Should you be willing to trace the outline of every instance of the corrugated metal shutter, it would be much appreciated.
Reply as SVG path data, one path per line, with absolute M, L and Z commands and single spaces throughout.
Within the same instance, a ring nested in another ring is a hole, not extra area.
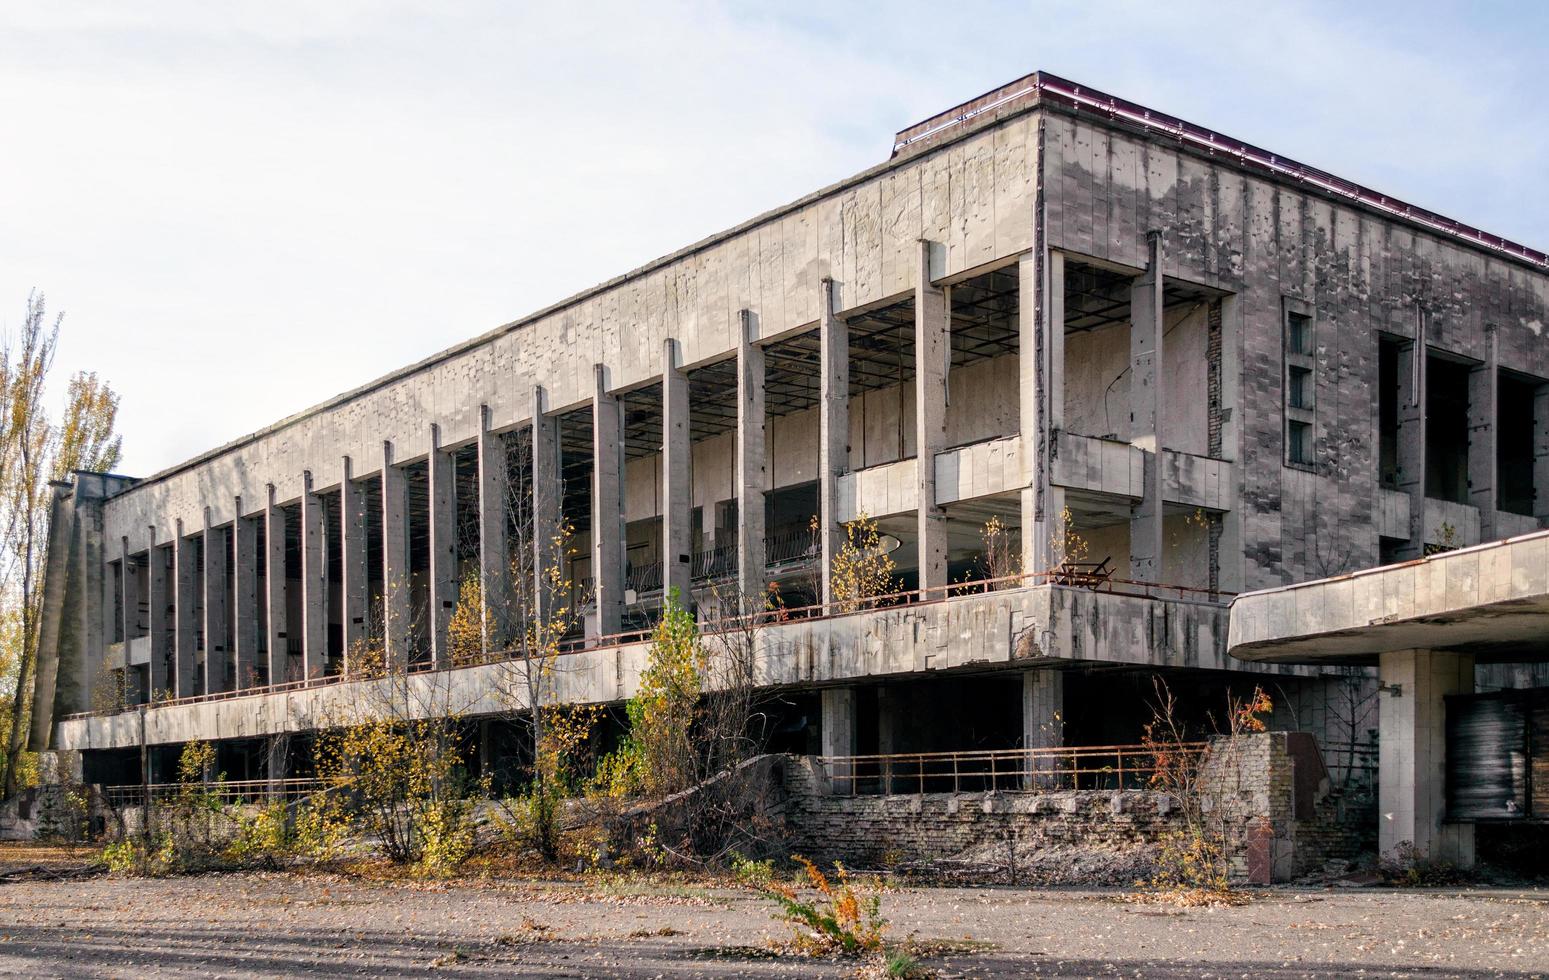
M 1448 815 L 1454 819 L 1523 819 L 1527 814 L 1526 716 L 1522 702 L 1514 698 L 1449 698 L 1447 704 L 1447 777 Z
M 1539 820 L 1549 820 L 1549 698 L 1539 697 L 1532 705 L 1530 713 L 1530 736 L 1532 749 L 1531 774 L 1532 816 Z

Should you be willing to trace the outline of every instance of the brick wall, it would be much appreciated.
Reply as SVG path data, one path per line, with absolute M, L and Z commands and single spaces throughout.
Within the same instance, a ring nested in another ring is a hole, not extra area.
M 791 849 L 815 858 L 840 859 L 860 867 L 944 859 L 1003 841 L 1012 834 L 1020 847 L 1133 851 L 1153 849 L 1162 837 L 1185 826 L 1179 804 L 1169 795 L 1159 791 L 1110 790 L 851 796 L 830 795 L 820 762 L 806 757 L 786 767 L 786 821 Z M 1234 879 L 1256 883 L 1286 880 L 1358 857 L 1375 835 L 1375 813 L 1344 807 L 1328 793 L 1327 776 L 1311 737 L 1295 733 L 1268 733 L 1243 737 L 1229 747 L 1219 745 L 1204 772 L 1202 803 L 1210 820 L 1225 822 Z

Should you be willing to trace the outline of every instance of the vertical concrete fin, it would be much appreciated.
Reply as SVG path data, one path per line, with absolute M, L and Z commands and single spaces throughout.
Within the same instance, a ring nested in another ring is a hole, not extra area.
M 44 567 L 44 592 L 33 688 L 33 706 L 27 744 L 31 751 L 43 751 L 51 746 L 52 724 L 56 711 L 55 699 L 60 661 L 66 591 L 68 587 L 70 547 L 74 531 L 74 509 L 69 484 L 54 483 L 50 505 L 50 530 Z
M 508 540 L 507 489 L 510 484 L 505 439 L 492 430 L 492 413 L 487 405 L 482 405 L 480 431 L 477 449 L 479 512 L 480 592 L 483 600 L 482 644 L 485 654 L 505 648 L 510 627 L 511 569 L 510 545 Z
M 765 587 L 766 557 L 765 550 L 766 518 L 765 486 L 767 481 L 766 462 L 766 370 L 764 349 L 758 344 L 758 326 L 753 314 L 745 309 L 740 311 L 737 347 L 738 380 L 737 385 L 736 488 L 738 509 L 738 571 L 737 588 L 743 604 L 758 603 Z
M 1153 230 L 1147 234 L 1148 262 L 1146 273 L 1137 279 L 1131 293 L 1131 443 L 1144 452 L 1143 493 L 1132 514 L 1130 552 L 1131 577 L 1138 581 L 1157 582 L 1164 580 L 1163 555 L 1162 438 L 1165 407 L 1163 402 L 1164 286 L 1161 232 Z
M 833 559 L 841 544 L 843 533 L 839 518 L 838 481 L 848 471 L 849 433 L 849 344 L 848 325 L 834 313 L 835 285 L 832 279 L 824 278 L 820 284 L 820 418 L 819 471 L 820 511 L 819 520 L 821 601 L 826 604 L 833 600 L 831 573 Z
M 685 605 L 689 602 L 692 566 L 691 515 L 692 511 L 690 407 L 687 375 L 681 367 L 680 345 L 674 338 L 664 340 L 662 385 L 663 465 L 663 560 L 664 588 L 677 588 Z
M 609 390 L 607 367 L 598 362 L 594 367 L 593 428 L 592 545 L 596 616 L 595 635 L 613 635 L 622 630 L 624 580 L 622 470 L 624 446 L 619 398 Z
M 919 587 L 926 590 L 947 585 L 948 547 L 946 512 L 936 502 L 935 456 L 945 448 L 948 374 L 951 353 L 949 294 L 931 281 L 931 241 L 919 240 L 915 303 L 916 482 Z

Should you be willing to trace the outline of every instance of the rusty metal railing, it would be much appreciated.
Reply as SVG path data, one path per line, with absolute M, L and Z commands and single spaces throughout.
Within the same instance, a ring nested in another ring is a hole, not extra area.
M 1165 748 L 1143 745 L 1114 745 L 821 757 L 834 795 L 913 794 L 1006 791 L 1111 790 L 1147 788 L 1159 770 L 1195 761 L 1205 752 L 1207 743 L 1195 742 Z
M 102 788 L 103 799 L 111 806 L 143 806 L 148 790 L 151 802 L 163 802 L 194 795 L 207 799 L 212 797 L 223 804 L 250 804 L 291 801 L 304 798 L 323 789 L 326 785 L 322 780 L 305 778 L 291 778 L 275 780 L 216 780 L 206 783 L 162 783 L 107 786 Z

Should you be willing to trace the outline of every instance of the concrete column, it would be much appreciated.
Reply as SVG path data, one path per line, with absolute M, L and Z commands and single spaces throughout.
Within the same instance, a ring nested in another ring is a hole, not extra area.
M 268 738 L 266 749 L 266 763 L 268 790 L 271 798 L 278 798 L 283 782 L 288 776 L 288 763 L 289 735 L 279 735 Z
M 920 589 L 935 589 L 947 585 L 948 553 L 947 514 L 936 502 L 935 455 L 946 447 L 946 415 L 948 399 L 948 374 L 951 356 L 949 299 L 947 290 L 935 286 L 931 279 L 931 242 L 919 240 L 915 301 L 916 472 L 919 585 Z
M 205 663 L 204 694 L 217 693 L 227 690 L 227 674 L 229 665 L 227 589 L 228 579 L 228 560 L 231 542 L 230 529 L 225 527 L 209 527 L 210 509 L 205 508 L 204 552 L 203 607 Z
M 692 494 L 691 477 L 691 438 L 689 392 L 686 373 L 681 367 L 680 346 L 674 338 L 664 341 L 662 385 L 663 433 L 662 455 L 663 477 L 663 580 L 665 589 L 677 588 L 685 606 L 689 603 L 694 543 L 691 534 Z
M 821 716 L 821 755 L 828 758 L 855 756 L 857 740 L 857 723 L 854 687 L 823 688 L 820 694 Z M 848 795 L 853 789 L 849 764 L 828 763 L 828 772 L 832 791 Z
M 510 627 L 511 591 L 511 559 L 508 538 L 507 496 L 510 485 L 505 440 L 491 429 L 491 412 L 487 405 L 481 407 L 481 426 L 477 448 L 479 508 L 480 591 L 484 604 L 482 637 L 483 651 L 486 655 L 507 648 Z
M 431 450 L 428 463 L 429 479 L 429 617 L 430 643 L 433 663 L 439 668 L 453 664 L 448 629 L 459 598 L 456 531 L 455 468 L 453 455 L 442 449 L 439 425 L 431 424 Z
M 1064 732 L 1064 675 L 1062 671 L 1051 669 L 1030 669 L 1022 673 L 1023 735 L 1023 748 L 1036 750 L 1062 747 L 1065 743 Z M 1029 758 L 1029 788 L 1056 789 L 1053 773 L 1057 770 L 1054 759 L 1033 753 Z
M 550 573 L 557 570 L 563 573 L 565 557 L 558 546 L 562 517 L 562 484 L 561 453 L 557 422 L 547 414 L 548 402 L 546 391 L 538 385 L 533 390 L 532 421 L 532 513 L 533 581 L 530 586 L 534 598 L 526 612 L 544 623 L 558 603 L 569 604 L 569 597 L 552 595 Z
M 173 690 L 174 684 L 171 660 L 175 650 L 175 603 L 174 580 L 168 569 L 169 549 L 155 545 L 155 528 L 151 527 L 149 539 L 152 543 L 148 553 L 149 657 L 150 700 L 154 701 L 165 692 Z
M 834 282 L 826 277 L 821 282 L 820 357 L 820 424 L 819 469 L 820 511 L 819 517 L 821 601 L 825 604 L 833 601 L 831 573 L 833 559 L 843 541 L 843 530 L 839 520 L 838 479 L 848 471 L 849 431 L 849 342 L 848 325 L 834 314 Z
M 1380 653 L 1379 730 L 1379 856 L 1389 856 L 1400 843 L 1412 842 L 1417 855 L 1467 868 L 1475 864 L 1474 827 L 1471 823 L 1445 823 L 1446 735 L 1445 698 L 1450 695 L 1471 693 L 1474 688 L 1474 658 L 1470 655 L 1424 649 Z
M 1153 231 L 1148 232 L 1148 264 L 1145 274 L 1136 281 L 1131 294 L 1131 377 L 1130 382 L 1132 443 L 1144 452 L 1143 496 L 1132 512 L 1130 553 L 1131 579 L 1144 582 L 1164 581 L 1163 553 L 1162 440 L 1164 405 L 1163 401 L 1164 287 L 1161 232 Z
M 341 598 L 341 618 L 344 672 L 349 673 L 351 657 L 359 653 L 368 638 L 369 604 L 370 599 L 369 576 L 367 506 L 366 495 L 360 484 L 356 481 L 352 459 L 346 455 L 343 459 L 340 488 Z
M 202 587 L 197 573 L 196 556 L 196 541 L 184 535 L 183 521 L 177 520 L 174 543 L 175 585 L 175 648 L 174 693 L 177 698 L 190 697 L 201 693 L 196 684 L 198 671 L 197 648 L 200 623 L 196 596 Z
M 130 559 L 127 535 L 119 539 L 119 561 L 120 573 L 117 585 L 120 624 L 119 629 L 122 635 L 126 673 L 129 665 L 129 642 L 132 638 L 136 616 L 137 590 L 133 576 L 133 569 Z
M 599 363 L 594 366 L 593 443 L 594 461 L 592 495 L 592 565 L 594 578 L 596 615 L 594 635 L 614 635 L 622 630 L 624 576 L 624 520 L 622 508 L 622 477 L 624 446 L 621 411 L 618 398 L 608 390 L 606 367 Z
M 313 477 L 309 470 L 304 475 L 304 491 L 301 498 L 302 618 L 303 677 L 309 679 L 324 676 L 327 665 L 328 619 L 327 610 L 328 588 L 328 573 L 326 522 L 321 497 L 313 491 Z
M 411 621 L 408 522 L 409 498 L 407 480 L 403 469 L 393 464 L 393 444 L 385 442 L 382 473 L 383 603 L 380 626 L 383 645 L 384 666 L 400 670 L 409 662 Z
M 737 349 L 737 419 L 735 477 L 738 518 L 737 538 L 738 556 L 737 589 L 745 607 L 752 611 L 762 609 L 767 564 L 765 551 L 766 509 L 764 490 L 766 483 L 766 374 L 764 349 L 758 344 L 758 328 L 751 311 L 740 310 Z
M 258 578 L 258 528 L 255 519 L 242 516 L 242 499 L 237 497 L 233 527 L 234 568 L 233 597 L 233 656 L 237 689 L 255 686 L 258 673 L 259 640 L 261 633 L 259 612 L 260 592 Z
M 1541 526 L 1549 527 L 1549 384 L 1541 384 L 1535 389 L 1534 404 L 1533 450 L 1534 454 L 1534 512 Z
M 1023 572 L 1030 574 L 1044 572 L 1059 562 L 1065 492 L 1051 481 L 1058 430 L 1062 427 L 1064 390 L 1064 255 L 1054 252 L 1046 254 L 1041 272 L 1036 251 L 1019 259 L 1019 350 L 1025 353 L 1019 357 L 1021 497 L 1021 552 Z
M 1424 314 L 1417 311 L 1415 325 L 1416 340 L 1406 349 L 1407 356 L 1398 369 L 1397 481 L 1399 490 L 1408 494 L 1410 501 L 1409 539 L 1394 551 L 1399 560 L 1422 557 L 1430 530 L 1426 518 L 1426 340 L 1426 323 Z
M 286 552 L 287 548 L 286 517 L 284 510 L 277 505 L 275 488 L 271 483 L 267 489 L 267 502 L 264 513 L 265 533 L 265 600 L 267 604 L 267 634 L 266 641 L 269 662 L 268 683 L 277 684 L 288 681 L 288 617 Z
M 1497 352 L 1498 341 L 1496 327 L 1487 324 L 1485 362 L 1471 369 L 1468 382 L 1469 415 L 1468 454 L 1467 458 L 1469 503 L 1479 510 L 1481 542 L 1497 540 L 1496 517 L 1499 483 L 1497 445 L 1497 430 L 1499 379 Z

